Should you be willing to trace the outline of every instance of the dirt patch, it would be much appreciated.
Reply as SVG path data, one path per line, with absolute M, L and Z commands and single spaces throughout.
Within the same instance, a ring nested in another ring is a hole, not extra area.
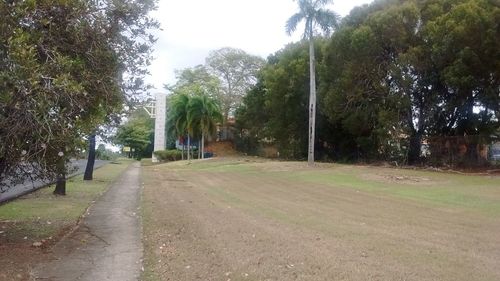
M 34 237 L 23 236 L 33 232 L 25 230 L 26 223 L 19 223 L 11 221 L 0 221 L 0 262 L 1 266 L 0 277 L 0 281 L 23 280 L 32 280 L 32 270 L 34 265 L 39 263 L 44 260 L 51 257 L 50 249 L 65 235 L 73 229 L 74 225 L 53 222 L 53 228 L 57 230 L 55 235 L 43 237 L 39 234 Z M 29 226 L 35 228 L 39 228 L 40 222 L 35 221 Z
M 222 141 L 220 142 L 211 142 L 205 147 L 205 151 L 213 153 L 215 156 L 220 157 L 227 157 L 238 156 L 239 154 L 235 149 L 233 142 L 229 141 Z
M 326 165 L 308 169 L 305 163 L 294 163 L 261 161 L 244 164 L 251 170 L 196 169 L 196 163 L 192 164 L 192 170 L 172 165 L 160 166 L 157 171 L 145 167 L 143 174 L 145 185 L 144 193 L 145 249 L 149 249 L 148 269 L 161 280 L 356 280 L 500 280 L 500 271 L 497 265 L 500 258 L 500 222 L 498 218 L 479 215 L 457 208 L 452 210 L 394 197 L 302 181 L 293 174 L 306 171 L 327 173 L 329 168 L 336 167 L 335 173 L 352 172 L 353 167 Z M 387 178 L 378 169 L 373 179 L 421 184 L 434 182 L 411 175 L 401 178 Z
M 0 252 L 8 253 L 8 255 L 0 255 L 0 262 L 2 266 L 0 273 L 0 280 L 4 281 L 21 280 L 29 280 L 30 265 L 40 260 L 35 257 L 40 256 L 40 250 L 35 249 L 31 247 L 29 243 L 25 243 L 23 244 L 0 244 Z
M 437 183 L 429 178 L 425 177 L 411 176 L 404 175 L 384 174 L 364 174 L 360 176 L 364 179 L 378 182 L 387 183 L 395 183 L 415 185 L 433 185 Z

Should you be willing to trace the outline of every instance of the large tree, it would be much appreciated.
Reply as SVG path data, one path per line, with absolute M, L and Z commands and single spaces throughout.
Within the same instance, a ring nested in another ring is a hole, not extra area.
M 176 93 L 180 93 L 183 92 L 188 94 L 193 93 L 202 93 L 211 97 L 218 100 L 222 99 L 222 95 L 221 82 L 217 76 L 213 75 L 210 71 L 207 66 L 203 65 L 197 65 L 197 66 L 176 71 L 176 76 L 177 82 L 172 86 L 166 85 L 165 88 L 169 91 Z
M 55 1 L 41 0 L 37 1 L 1 1 L 0 6 L 1 23 L 0 66 L 0 143 L 0 182 L 22 180 L 29 176 L 51 180 L 57 177 L 56 194 L 65 194 L 65 164 L 71 156 L 77 153 L 82 144 L 82 138 L 92 132 L 112 114 L 119 112 L 123 104 L 145 89 L 142 80 L 150 54 L 150 47 L 154 40 L 149 34 L 149 29 L 158 26 L 147 14 L 154 6 L 154 1 L 114 1 L 110 0 L 94 1 Z
M 478 0 L 446 1 L 407 1 L 383 0 L 355 10 L 345 19 L 342 26 L 331 39 L 326 51 L 321 75 L 324 112 L 332 123 L 337 123 L 343 132 L 336 140 L 338 145 L 345 142 L 344 152 L 357 149 L 362 159 L 386 159 L 406 161 L 410 164 L 420 163 L 422 139 L 450 136 L 461 137 L 475 135 L 491 136 L 498 127 L 499 88 L 498 67 L 499 63 L 498 24 L 499 9 L 488 1 Z M 477 142 L 469 142 L 468 152 L 476 153 Z
M 232 115 L 237 107 L 241 104 L 241 100 L 248 90 L 256 84 L 257 80 L 257 73 L 264 64 L 264 60 L 260 57 L 251 55 L 240 49 L 226 47 L 218 50 L 212 51 L 206 59 L 206 64 L 208 69 L 213 76 L 217 77 L 220 82 L 219 90 L 216 94 L 216 98 L 220 101 L 225 121 Z
M 324 8 L 328 4 L 332 2 L 331 0 L 297 0 L 299 7 L 299 12 L 290 17 L 286 24 L 286 32 L 291 35 L 296 29 L 299 23 L 303 21 L 305 22 L 305 27 L 303 35 L 304 39 L 309 40 L 309 54 L 310 86 L 309 108 L 308 113 L 309 117 L 308 140 L 308 163 L 310 166 L 314 165 L 315 128 L 316 110 L 316 80 L 314 46 L 314 36 L 318 26 L 323 32 L 328 33 L 338 26 L 338 22 L 339 16 L 335 13 Z

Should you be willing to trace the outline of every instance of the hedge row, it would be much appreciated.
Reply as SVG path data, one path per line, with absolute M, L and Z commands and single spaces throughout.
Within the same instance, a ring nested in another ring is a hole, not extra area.
M 158 160 L 162 162 L 167 161 L 174 161 L 181 160 L 182 158 L 182 151 L 174 149 L 175 150 L 165 150 L 155 151 L 154 154 L 158 159 Z

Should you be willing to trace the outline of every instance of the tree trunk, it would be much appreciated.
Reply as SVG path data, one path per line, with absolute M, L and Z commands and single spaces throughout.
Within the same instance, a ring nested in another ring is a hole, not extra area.
M 201 148 L 201 159 L 202 159 L 206 158 L 204 156 L 204 132 L 202 132 Z
M 57 175 L 56 186 L 54 191 L 53 194 L 58 195 L 66 195 L 66 174 L 65 159 L 65 155 L 61 155 L 57 161 L 56 165 L 57 171 Z
M 308 166 L 314 166 L 314 157 L 315 135 L 315 128 L 316 106 L 316 92 L 315 69 L 315 62 L 314 45 L 312 33 L 310 33 L 309 44 L 310 66 L 310 88 L 309 111 L 309 123 L 308 154 Z M 309 31 L 312 32 L 312 27 Z
M 95 157 L 96 149 L 95 151 L 96 140 L 96 136 L 97 135 L 93 134 L 89 136 L 89 150 L 87 163 L 86 168 L 83 179 L 86 180 L 92 180 L 93 178 L 93 173 L 95 161 Z
M 201 159 L 202 155 L 201 154 L 201 145 L 199 139 L 198 142 L 198 159 Z
M 190 150 L 191 152 L 190 141 L 190 137 L 188 133 L 187 140 L 187 160 L 190 161 L 191 159 Z
M 181 144 L 182 150 L 181 157 L 183 161 L 185 158 L 184 156 L 185 150 L 184 140 L 182 140 L 182 146 Z
M 410 137 L 410 140 L 408 154 L 408 163 L 409 165 L 413 165 L 417 164 L 420 159 L 421 151 L 422 133 L 415 131 L 413 131 Z
M 465 156 L 466 160 L 464 162 L 464 166 L 467 167 L 475 167 L 480 166 L 480 159 L 478 151 L 480 144 L 477 134 L 472 136 L 465 136 L 467 150 Z

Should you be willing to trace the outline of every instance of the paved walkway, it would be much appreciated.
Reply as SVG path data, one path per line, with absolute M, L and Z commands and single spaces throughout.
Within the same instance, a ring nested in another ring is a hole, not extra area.
M 39 265 L 34 270 L 35 280 L 49 280 L 58 281 L 86 280 L 97 281 L 114 280 L 119 281 L 138 280 L 141 272 L 142 262 L 142 252 L 140 216 L 139 204 L 140 200 L 140 163 L 133 163 L 127 169 L 102 197 L 92 206 L 76 231 L 64 239 L 54 247 L 54 253 L 55 259 Z

